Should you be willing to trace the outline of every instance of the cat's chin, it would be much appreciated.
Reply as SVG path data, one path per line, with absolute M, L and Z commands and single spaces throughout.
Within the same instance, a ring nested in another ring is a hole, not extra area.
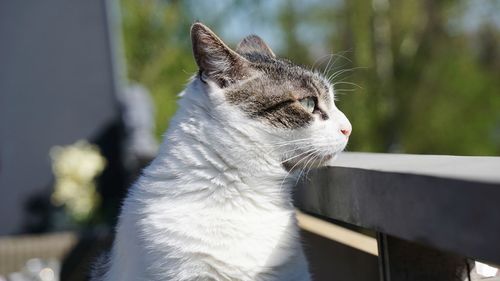
M 314 168 L 319 168 L 327 166 L 336 158 L 338 154 L 337 153 L 333 153 L 324 156 L 311 162 L 314 162 L 307 165 L 308 167 L 311 166 Z
M 306 169 L 319 168 L 327 166 L 329 166 L 332 161 L 336 158 L 337 158 L 338 153 L 333 153 L 329 154 L 316 157 L 313 159 L 299 159 L 296 161 L 290 161 L 283 163 L 283 167 L 284 167 L 286 171 L 290 172 L 291 170 L 295 171 L 299 171 L 305 168 Z

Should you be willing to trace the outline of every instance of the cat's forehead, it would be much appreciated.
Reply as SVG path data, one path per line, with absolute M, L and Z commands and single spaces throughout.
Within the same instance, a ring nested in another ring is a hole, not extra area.
M 260 78 L 262 80 L 268 80 L 278 86 L 286 86 L 304 90 L 315 91 L 320 95 L 329 92 L 329 85 L 324 78 L 308 69 L 294 64 L 288 60 L 266 56 L 256 53 L 252 54 L 243 54 L 243 56 L 253 63 L 251 66 L 263 74 Z
M 234 98 L 236 97 L 247 100 L 248 98 L 260 101 L 270 102 L 274 103 L 286 100 L 298 100 L 310 96 L 315 96 L 319 99 L 324 100 L 328 103 L 333 98 L 331 95 L 330 86 L 327 81 L 316 73 L 304 67 L 298 66 L 287 60 L 268 56 L 257 53 L 241 54 L 251 63 L 250 66 L 253 70 L 254 75 L 244 83 L 238 85 L 234 88 L 229 90 L 227 93 L 233 97 L 233 102 L 238 102 Z M 234 92 L 239 92 L 235 96 Z

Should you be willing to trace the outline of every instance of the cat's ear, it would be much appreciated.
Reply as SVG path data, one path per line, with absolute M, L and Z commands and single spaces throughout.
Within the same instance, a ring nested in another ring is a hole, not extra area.
M 248 66 L 249 62 L 243 57 L 225 45 L 221 39 L 206 26 L 196 21 L 191 28 L 191 35 L 194 57 L 199 68 L 201 77 L 203 79 L 209 79 L 215 82 L 221 87 L 225 87 L 234 82 L 245 77 L 248 71 Z
M 238 45 L 236 49 L 237 52 L 241 54 L 257 52 L 258 53 L 274 58 L 276 57 L 274 53 L 268 45 L 259 36 L 253 35 L 249 35 L 241 41 Z

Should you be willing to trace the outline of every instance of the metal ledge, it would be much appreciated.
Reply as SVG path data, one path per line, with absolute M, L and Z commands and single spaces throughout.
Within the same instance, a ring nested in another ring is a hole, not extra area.
M 500 157 L 472 157 L 409 155 L 398 155 L 355 153 L 344 153 L 332 166 L 311 172 L 307 178 L 299 184 L 296 194 L 296 206 L 302 211 L 351 224 L 465 256 L 500 264 Z

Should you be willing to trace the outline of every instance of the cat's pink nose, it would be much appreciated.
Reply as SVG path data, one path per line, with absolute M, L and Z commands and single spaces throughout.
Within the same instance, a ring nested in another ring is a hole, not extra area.
M 341 129 L 341 131 L 340 129 L 341 133 L 347 137 L 349 137 L 351 133 L 351 129 Z

